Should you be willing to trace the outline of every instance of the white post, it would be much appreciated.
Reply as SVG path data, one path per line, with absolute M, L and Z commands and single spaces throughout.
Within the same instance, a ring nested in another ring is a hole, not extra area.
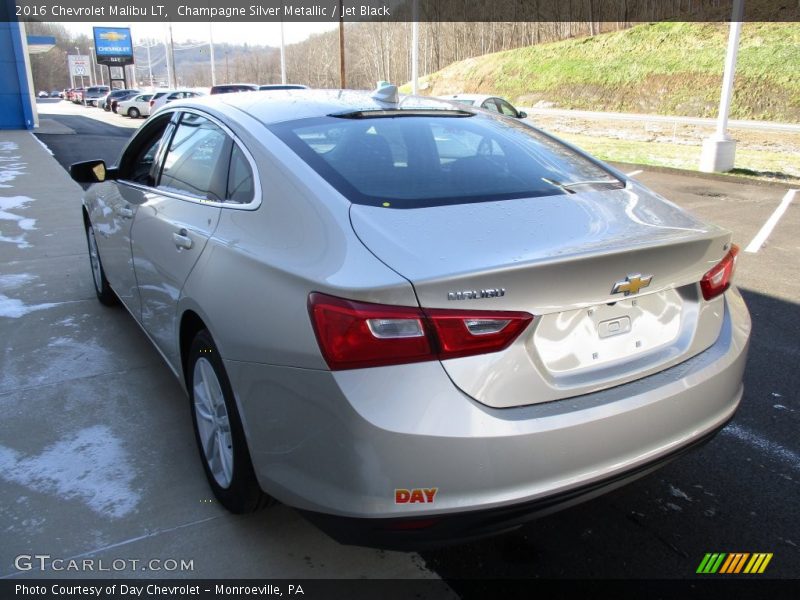
M 727 134 L 727 126 L 730 107 L 732 99 L 734 78 L 743 14 L 743 0 L 734 0 L 723 80 L 717 125 L 715 133 L 703 142 L 700 164 L 700 170 L 704 172 L 725 172 L 733 169 L 735 161 L 735 150 L 736 142 Z
M 94 57 L 94 47 L 89 45 L 90 52 L 90 56 L 91 68 L 89 76 L 90 80 L 90 85 L 96 85 L 96 69 Z
M 210 50 L 211 72 L 211 82 L 212 86 L 216 86 L 215 61 L 214 48 L 212 28 L 212 24 L 213 23 L 209 22 L 209 42 Z
M 418 93 L 418 77 L 419 25 L 418 0 L 413 0 L 412 11 L 412 94 L 417 95 Z
M 286 85 L 287 81 L 286 72 L 285 51 L 284 30 L 284 24 L 282 19 L 280 25 L 280 32 L 281 36 L 280 45 L 280 51 L 281 73 L 281 83 Z

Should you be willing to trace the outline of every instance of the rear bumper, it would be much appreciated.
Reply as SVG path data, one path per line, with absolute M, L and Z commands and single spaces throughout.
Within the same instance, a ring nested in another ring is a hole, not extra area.
M 353 533 L 337 538 L 364 544 L 363 530 L 369 538 L 381 538 L 381 531 L 402 543 L 404 538 L 419 546 L 418 539 L 462 539 L 514 527 L 528 518 L 585 500 L 642 475 L 710 437 L 732 417 L 740 401 L 751 323 L 740 294 L 732 289 L 725 294 L 727 308 L 720 337 L 709 349 L 677 366 L 628 384 L 579 397 L 516 408 L 494 409 L 472 400 L 453 385 L 438 362 L 338 372 L 317 371 L 229 361 L 225 362 L 237 396 L 256 473 L 264 490 L 286 504 L 299 508 L 334 534 L 343 530 Z M 395 489 L 438 488 L 433 503 L 396 503 Z M 436 524 L 412 531 L 395 527 L 420 527 L 414 520 L 437 518 Z M 379 539 L 380 545 L 398 545 Z
M 400 550 L 417 550 L 427 547 L 460 543 L 517 529 L 527 522 L 591 499 L 623 486 L 649 474 L 682 455 L 707 443 L 726 425 L 728 421 L 677 450 L 631 470 L 605 479 L 539 499 L 495 508 L 423 518 L 405 517 L 372 519 L 345 517 L 310 511 L 301 511 L 306 518 L 340 543 Z

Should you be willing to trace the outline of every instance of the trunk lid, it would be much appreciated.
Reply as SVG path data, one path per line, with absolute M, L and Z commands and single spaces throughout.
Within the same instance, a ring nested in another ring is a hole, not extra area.
M 629 182 L 625 189 L 574 193 L 536 198 L 401 210 L 353 204 L 350 217 L 356 234 L 379 259 L 412 282 L 421 306 L 427 308 L 526 311 L 536 316 L 534 322 L 508 349 L 497 353 L 447 360 L 442 363 L 455 384 L 476 400 L 495 407 L 517 406 L 569 397 L 624 383 L 666 368 L 702 351 L 718 337 L 722 320 L 722 297 L 705 303 L 697 287 L 701 277 L 725 255 L 731 233 L 702 222 L 642 186 Z M 614 293 L 615 285 L 633 282 L 634 294 Z

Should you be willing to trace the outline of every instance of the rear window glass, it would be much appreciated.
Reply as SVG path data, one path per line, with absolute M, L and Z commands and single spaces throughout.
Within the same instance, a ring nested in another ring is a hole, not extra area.
M 354 119 L 330 117 L 300 120 L 272 125 L 271 130 L 336 189 L 355 203 L 403 208 L 545 196 L 612 187 L 623 187 L 624 183 L 598 164 L 584 157 L 553 138 L 516 120 L 475 115 L 470 117 L 434 116 L 395 116 Z

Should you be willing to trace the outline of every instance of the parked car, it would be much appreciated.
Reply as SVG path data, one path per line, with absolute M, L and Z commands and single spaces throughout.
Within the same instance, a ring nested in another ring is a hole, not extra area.
M 732 418 L 740 401 L 751 326 L 745 302 L 732 283 L 738 250 L 729 231 L 698 219 L 619 171 L 523 121 L 428 98 L 396 99 L 396 89 L 374 93 L 311 90 L 282 94 L 231 94 L 172 103 L 158 111 L 134 134 L 114 167 L 97 160 L 74 164 L 70 174 L 87 188 L 82 208 L 95 291 L 102 304 L 124 303 L 187 391 L 200 458 L 214 496 L 231 512 L 249 512 L 274 499 L 298 508 L 341 541 L 411 547 L 425 540 L 469 538 L 515 527 L 537 513 L 590 498 L 643 475 L 711 437 Z
M 61 96 L 61 92 L 58 90 L 51 90 L 50 94 L 49 92 L 49 97 L 52 98 L 58 98 Z
M 111 91 L 98 101 L 98 107 L 103 109 L 106 111 L 110 111 L 117 112 L 113 110 L 114 101 L 118 102 L 121 100 L 130 98 L 142 92 L 137 89 L 116 89 Z
M 306 86 L 301 84 L 267 84 L 265 85 L 259 85 L 258 88 L 259 91 L 281 90 L 302 89 L 310 89 Z
M 482 108 L 493 112 L 497 112 L 503 115 L 521 119 L 528 117 L 527 113 L 517 110 L 513 105 L 503 98 L 492 96 L 473 94 L 456 94 L 451 96 L 442 97 L 442 99 L 456 102 L 460 104 Z
M 38 98 L 48 98 L 49 96 L 48 92 L 42 90 L 37 94 Z
M 138 94 L 131 98 L 118 102 L 115 113 L 116 112 L 121 115 L 127 116 L 131 118 L 147 117 L 150 113 L 150 102 L 154 94 Z
M 184 89 L 177 90 L 167 90 L 162 93 L 160 92 L 156 93 L 150 101 L 150 114 L 151 114 L 163 106 L 176 100 L 199 97 L 206 94 L 193 90 Z
M 85 93 L 83 95 L 82 101 L 85 106 L 94 106 L 99 99 L 109 93 L 110 89 L 109 86 L 103 85 L 98 86 L 92 86 L 86 89 Z
M 74 88 L 70 96 L 71 101 L 76 104 L 81 104 L 83 101 L 84 87 L 80 87 L 78 88 Z
M 244 83 L 235 83 L 233 84 L 224 84 L 213 86 L 210 90 L 211 95 L 230 93 L 234 93 L 259 90 L 261 86 L 256 84 Z

